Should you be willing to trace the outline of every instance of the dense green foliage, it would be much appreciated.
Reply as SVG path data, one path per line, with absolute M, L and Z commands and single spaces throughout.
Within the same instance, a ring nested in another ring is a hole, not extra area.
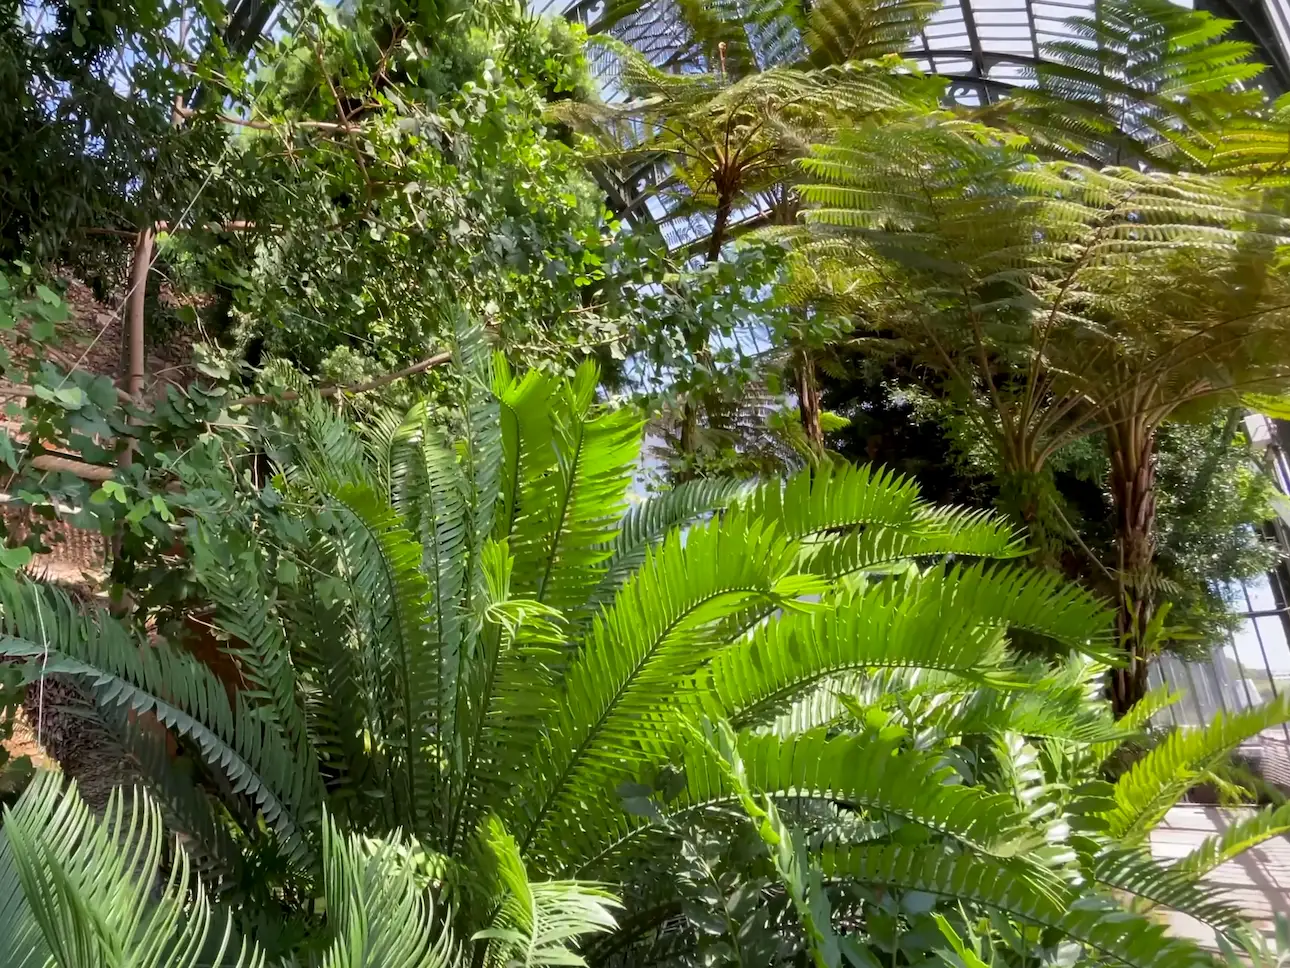
M 975 111 L 950 103 L 948 82 L 899 59 L 937 7 L 921 0 L 674 4 L 673 50 L 631 49 L 614 32 L 646 7 L 608 2 L 590 31 L 499 1 L 201 4 L 76 2 L 0 9 L 0 300 L 7 513 L 0 559 L 0 695 L 8 734 L 23 684 L 79 690 L 86 732 L 122 763 L 119 789 L 96 817 L 72 784 L 1 761 L 0 941 L 3 965 L 740 966 L 936 968 L 1212 965 L 1216 957 L 1165 929 L 1166 912 L 1184 911 L 1214 930 L 1224 959 L 1276 962 L 1203 876 L 1242 851 L 1290 830 L 1286 807 L 1267 806 L 1174 864 L 1152 859 L 1148 839 L 1169 808 L 1198 783 L 1247 797 L 1229 753 L 1290 715 L 1286 702 L 1237 710 L 1194 730 L 1154 729 L 1172 695 L 1146 692 L 1147 665 L 1162 647 L 1204 652 L 1231 624 L 1226 589 L 1277 562 L 1260 534 L 1273 486 L 1240 421 L 1249 401 L 1274 411 L 1290 385 L 1284 197 L 1290 110 L 1252 84 L 1261 72 L 1225 21 L 1161 0 L 1103 0 L 1072 41 L 1050 43 L 1030 85 Z M 195 364 L 167 387 L 85 372 L 82 345 L 118 316 L 141 322 L 152 343 L 194 343 Z M 32 578 L 67 524 L 105 537 L 108 605 Z M 60 287 L 85 281 L 109 308 L 67 304 Z
M 475 963 L 490 963 L 492 944 L 520 944 L 546 917 L 567 925 L 552 950 L 607 929 L 606 940 L 582 944 L 590 964 L 861 964 L 926 958 L 986 916 L 994 943 L 1014 947 L 1023 960 L 1068 944 L 1097 960 L 1136 965 L 1204 964 L 1207 958 L 1110 893 L 1139 895 L 1143 903 L 1185 909 L 1223 931 L 1237 931 L 1238 915 L 1193 886 L 1218 856 L 1283 829 L 1279 813 L 1250 828 L 1238 843 L 1209 847 L 1174 874 L 1140 851 L 1166 809 L 1240 741 L 1290 716 L 1283 703 L 1173 734 L 1110 783 L 1097 779 L 1099 766 L 1142 719 L 1116 723 L 1096 696 L 1110 615 L 1085 592 L 1021 564 L 1019 536 L 999 518 L 925 505 L 911 482 L 867 469 L 825 466 L 754 486 L 697 481 L 637 503 L 628 502 L 641 436 L 639 418 L 595 403 L 596 372 L 584 366 L 571 381 L 489 363 L 477 330 L 462 329 L 458 362 L 470 394 L 460 411 L 378 412 L 355 429 L 320 400 L 271 412 L 252 438 L 275 457 L 271 478 L 208 472 L 174 499 L 188 532 L 199 597 L 216 606 L 213 617 L 227 661 L 158 638 L 145 647 L 107 612 L 88 613 L 39 585 L 6 580 L 0 652 L 25 661 L 29 678 L 57 675 L 83 683 L 102 726 L 156 800 L 127 840 L 155 854 L 161 817 L 218 896 L 235 903 L 230 917 L 271 956 L 321 957 L 349 928 L 316 900 L 363 863 L 374 865 L 360 882 L 391 897 L 453 914 L 394 920 L 360 929 L 425 946 L 448 930 Z M 114 864 L 86 820 L 57 826 L 67 839 L 18 843 L 17 876 L 37 923 L 81 917 L 22 873 L 21 851 L 74 851 L 83 836 Z M 1055 665 L 1018 660 L 1008 644 L 1017 632 L 1073 652 Z M 19 809 L 56 809 L 58 787 L 38 784 Z M 396 843 L 352 848 L 340 860 L 338 829 Z M 601 884 L 611 884 L 625 906 L 611 926 Z M 398 831 L 413 838 L 416 867 L 401 867 Z M 563 912 L 511 923 L 523 911 L 558 905 Z M 430 893 L 423 901 L 399 898 L 411 883 Z

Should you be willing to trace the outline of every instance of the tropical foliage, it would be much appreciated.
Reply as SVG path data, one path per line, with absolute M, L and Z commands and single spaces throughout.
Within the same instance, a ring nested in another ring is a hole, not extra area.
M 1212 870 L 1290 828 L 1282 792 L 1228 761 L 1233 750 L 1290 719 L 1290 704 L 1238 705 L 1206 726 L 1161 729 L 1174 695 L 1146 689 L 1148 664 L 1165 647 L 1201 654 L 1231 624 L 1228 583 L 1278 564 L 1259 530 L 1276 497 L 1242 417 L 1248 405 L 1283 415 L 1290 374 L 1284 197 L 1290 106 L 1264 97 L 1252 51 L 1227 21 L 1162 0 L 1105 0 L 1042 50 L 1026 85 L 976 108 L 955 102 L 964 88 L 902 59 L 938 13 L 926 0 L 604 3 L 586 29 L 502 3 L 139 3 L 55 3 L 0 11 L 0 239 L 5 547 L 0 548 L 0 708 L 6 738 L 34 713 L 37 747 L 49 715 L 76 717 L 118 788 L 31 772 L 25 758 L 0 759 L 0 963 L 20 965 L 839 966 L 1196 966 L 1285 960 L 1206 879 Z M 1154 858 L 1150 838 L 1169 810 L 1199 784 L 1230 800 L 1271 799 L 1181 860 Z M 110 568 L 70 590 L 34 577 L 71 526 L 99 531 Z M 1213 931 L 1218 956 L 1168 930 L 1178 911 Z M 118 384 L 91 353 L 122 322 Z M 178 349 L 149 384 L 143 337 Z
M 924 504 L 912 482 L 870 469 L 831 464 L 754 486 L 696 481 L 644 500 L 631 500 L 642 427 L 633 410 L 598 404 L 591 365 L 564 381 L 534 371 L 517 377 L 465 327 L 457 350 L 469 396 L 459 413 L 420 403 L 407 413 L 376 412 L 359 427 L 309 396 L 260 431 L 277 468 L 269 479 L 207 479 L 186 501 L 194 571 L 229 661 L 203 660 L 179 642 L 139 640 L 108 613 L 87 613 L 37 584 L 5 582 L 2 652 L 40 675 L 78 680 L 156 802 L 129 812 L 151 820 L 124 840 L 154 855 L 162 817 L 211 888 L 236 905 L 232 920 L 270 954 L 325 958 L 330 938 L 435 924 L 391 943 L 447 952 L 446 931 L 475 963 L 508 963 L 507 945 L 527 946 L 524 964 L 564 963 L 576 943 L 589 963 L 664 964 L 693 955 L 720 964 L 866 963 L 865 957 L 929 957 L 939 944 L 929 926 L 962 933 L 986 917 L 992 942 L 1040 949 L 1062 944 L 1129 965 L 1206 963 L 1207 956 L 1124 904 L 1123 897 L 1187 910 L 1223 931 L 1238 929 L 1238 916 L 1194 886 L 1195 878 L 1226 856 L 1283 828 L 1280 811 L 1205 849 L 1174 875 L 1140 852 L 1146 834 L 1169 806 L 1243 739 L 1290 716 L 1282 703 L 1167 738 L 1108 785 L 1097 769 L 1145 718 L 1116 722 L 1095 695 L 1112 643 L 1103 606 L 1063 580 L 1014 563 L 1021 540 L 1001 518 Z M 331 898 L 340 882 L 390 892 L 389 910 L 423 913 L 355 927 Z M 27 794 L 33 816 L 73 803 L 47 782 Z M 47 850 L 74 852 L 85 827 L 79 820 Z M 1018 658 L 1021 645 L 1072 655 L 1056 663 Z M 22 885 L 39 921 L 41 895 Z M 608 888 L 625 907 L 616 920 Z

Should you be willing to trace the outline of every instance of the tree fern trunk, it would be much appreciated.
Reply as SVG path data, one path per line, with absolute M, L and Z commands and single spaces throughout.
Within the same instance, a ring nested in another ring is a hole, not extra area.
M 1111 427 L 1108 433 L 1111 466 L 1110 486 L 1115 513 L 1116 531 L 1115 539 L 1119 569 L 1119 595 L 1116 630 L 1126 652 L 1127 666 L 1114 671 L 1112 678 L 1112 700 L 1117 715 L 1122 715 L 1144 695 L 1147 689 L 1148 655 L 1143 637 L 1155 609 L 1154 593 L 1149 580 L 1155 552 L 1155 438 L 1153 429 L 1131 420 Z
M 720 256 L 733 206 L 733 195 L 723 192 L 719 197 L 705 259 L 706 263 L 717 262 Z M 689 458 L 697 449 L 698 424 L 701 401 L 690 394 L 683 405 L 679 442 L 679 448 L 683 456 Z M 688 465 L 677 477 L 678 482 L 695 477 L 694 469 Z M 705 345 L 696 354 L 699 361 L 705 363 L 711 360 Z
M 719 199 L 715 214 L 714 224 L 709 240 L 705 261 L 709 263 L 717 261 L 724 243 L 729 221 L 733 206 L 733 197 L 724 193 Z
M 815 454 L 823 454 L 824 442 L 821 421 L 821 411 L 820 396 L 815 364 L 809 350 L 803 346 L 796 355 L 794 373 L 798 398 L 801 423 L 808 443 Z

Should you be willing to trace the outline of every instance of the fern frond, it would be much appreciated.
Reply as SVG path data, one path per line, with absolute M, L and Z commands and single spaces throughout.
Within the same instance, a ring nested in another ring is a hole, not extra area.
M 569 612 L 585 601 L 588 594 L 603 577 L 617 523 L 625 505 L 627 489 L 639 455 L 642 420 L 628 409 L 609 410 L 598 415 L 593 413 L 598 376 L 595 367 L 588 363 L 582 366 L 553 409 L 555 464 L 553 473 L 539 467 L 539 474 L 525 479 L 511 545 L 515 560 L 514 584 L 517 593 L 532 593 L 537 600 Z
M 432 902 L 417 877 L 410 849 L 398 838 L 375 842 L 354 836 L 345 837 L 329 816 L 323 823 L 324 888 L 327 920 L 333 939 L 321 962 L 327 968 L 384 968 L 388 966 L 423 966 L 427 968 L 456 968 L 460 963 L 457 948 L 449 930 L 436 926 Z
M 793 475 L 785 481 L 774 480 L 762 484 L 734 505 L 741 514 L 776 524 L 788 537 L 800 539 L 838 529 L 865 525 L 880 525 L 890 527 L 911 527 L 918 516 L 918 486 L 912 479 L 899 477 L 892 472 L 870 465 L 822 464 Z
M 454 729 L 454 695 L 457 671 L 454 664 L 445 662 L 433 645 L 427 626 L 431 608 L 429 585 L 421 569 L 423 549 L 402 526 L 402 520 L 369 484 L 349 483 L 329 487 L 331 509 L 336 521 L 334 539 L 354 594 L 351 604 L 361 630 L 360 654 L 369 696 L 384 696 L 385 706 L 378 711 L 380 729 L 374 738 L 389 749 L 400 781 L 392 787 L 396 806 L 420 832 L 428 827 L 438 792 L 437 755 L 428 752 L 435 737 Z
M 1195 879 L 1187 876 L 1177 869 L 1160 863 L 1144 850 L 1109 849 L 1102 852 L 1094 859 L 1092 877 L 1098 884 L 1125 894 L 1131 894 L 1145 902 L 1179 911 L 1225 932 L 1238 931 L 1244 922 L 1242 913 L 1230 904 L 1217 899 L 1213 890 L 1198 885 Z
M 69 676 L 89 686 L 98 704 L 127 707 L 136 715 L 154 714 L 161 723 L 193 742 L 209 766 L 225 775 L 236 793 L 250 795 L 295 858 L 307 858 L 309 851 L 303 836 L 320 805 L 314 800 L 313 762 L 299 759 L 275 727 L 241 698 L 231 704 L 225 686 L 200 661 L 160 640 L 142 648 L 117 621 L 102 611 L 84 616 L 60 593 L 8 578 L 0 580 L 1 629 L 0 655 L 33 660 L 24 669 L 30 682 L 44 674 Z M 59 649 L 41 643 L 58 642 Z
M 713 708 L 737 724 L 766 719 L 822 680 L 849 671 L 888 668 L 938 669 L 963 675 L 983 676 L 1002 670 L 1004 631 L 1014 627 L 1048 635 L 1073 648 L 1091 651 L 1105 638 L 1108 618 L 1102 606 L 1090 596 L 1040 572 L 1005 569 L 987 570 L 979 566 L 889 579 L 850 590 L 826 607 L 788 616 L 757 628 L 751 637 L 716 656 L 700 673 L 699 686 Z

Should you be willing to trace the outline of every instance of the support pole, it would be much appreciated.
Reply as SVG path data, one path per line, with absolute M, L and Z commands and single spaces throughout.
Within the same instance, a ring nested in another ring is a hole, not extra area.
M 150 225 L 139 232 L 136 241 L 131 269 L 126 310 L 126 337 L 128 349 L 128 375 L 127 392 L 136 402 L 141 402 L 145 371 L 144 312 L 147 280 L 151 264 L 154 240 L 154 229 Z

